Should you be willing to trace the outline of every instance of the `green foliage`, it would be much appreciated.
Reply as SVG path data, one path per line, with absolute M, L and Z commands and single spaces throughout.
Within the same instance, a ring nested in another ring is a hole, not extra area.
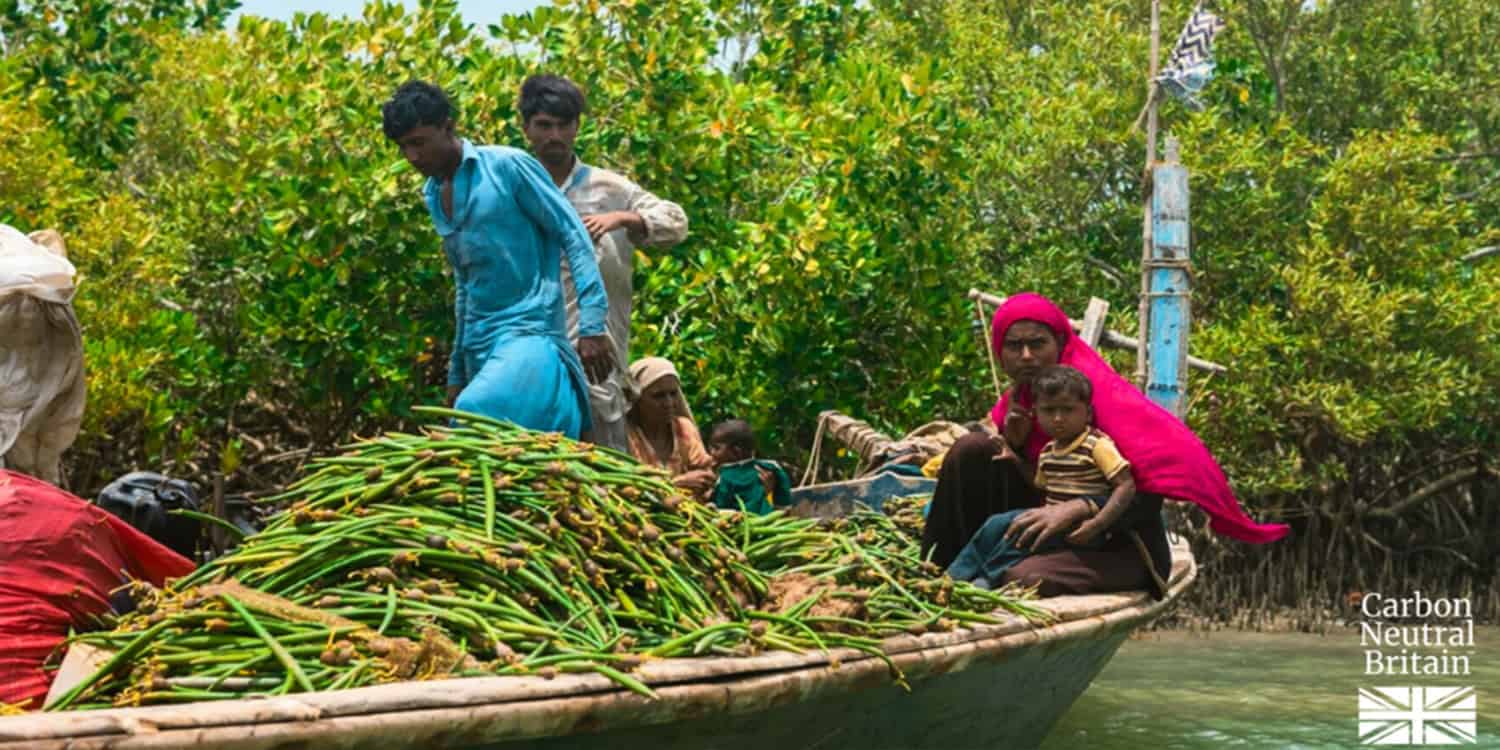
M 86 273 L 79 300 L 101 418 L 89 417 L 92 439 L 133 420 L 158 456 L 195 455 L 238 464 L 241 434 L 280 432 L 323 446 L 404 416 L 411 404 L 438 399 L 451 326 L 451 285 L 418 193 L 420 181 L 379 133 L 378 105 L 401 81 L 417 76 L 442 83 L 459 102 L 461 128 L 476 141 L 522 145 L 513 98 L 525 74 L 549 69 L 579 81 L 591 100 L 580 147 L 586 160 L 620 170 L 688 210 L 692 236 L 680 247 L 638 255 L 634 351 L 676 359 L 699 418 L 747 417 L 782 458 L 800 458 L 820 409 L 841 409 L 897 431 L 936 417 L 976 418 L 993 398 L 964 291 L 1039 289 L 1078 315 L 1091 294 L 1112 302 L 1111 328 L 1134 332 L 1141 229 L 1143 130 L 1132 127 L 1143 104 L 1149 6 L 1130 0 L 1082 4 L 1007 0 L 670 2 L 576 0 L 478 29 L 463 24 L 451 2 L 371 3 L 357 21 L 302 15 L 289 24 L 245 17 L 232 36 L 214 29 L 228 6 L 97 1 L 0 6 L 10 53 L 0 64 L 18 83 L 0 93 L 0 221 L 64 229 Z M 1286 510 L 1287 497 L 1346 482 L 1363 447 L 1495 444 L 1500 358 L 1495 260 L 1466 266 L 1456 259 L 1499 236 L 1497 52 L 1482 31 L 1498 20 L 1491 2 L 1231 3 L 1204 112 L 1164 102 L 1161 128 L 1179 140 L 1192 177 L 1196 355 L 1231 365 L 1231 374 L 1192 381 L 1193 422 L 1256 512 Z M 52 21 L 104 13 L 100 35 Z M 1162 19 L 1168 45 L 1186 7 Z M 36 153 L 53 166 L 46 174 L 26 167 Z
M 9 48 L 0 63 L 0 95 L 24 98 L 32 103 L 59 129 L 74 156 L 90 166 L 112 167 L 131 144 L 136 120 L 132 108 L 140 88 L 149 78 L 159 42 L 177 30 L 218 28 L 239 0 L 204 0 L 192 3 L 171 0 L 0 0 L 0 33 Z

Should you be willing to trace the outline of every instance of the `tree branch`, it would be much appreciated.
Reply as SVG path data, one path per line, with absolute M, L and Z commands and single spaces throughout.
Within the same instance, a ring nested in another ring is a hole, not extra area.
M 1483 258 L 1495 255 L 1500 254 L 1500 245 L 1494 245 L 1481 248 L 1464 255 L 1459 262 L 1471 264 Z
M 1500 158 L 1500 151 L 1489 151 L 1485 152 L 1480 152 L 1434 155 L 1427 158 L 1433 161 L 1456 161 L 1480 159 L 1495 159 Z
M 1407 498 L 1386 508 L 1377 508 L 1368 510 L 1367 517 L 1377 519 L 1396 519 L 1407 511 L 1425 502 L 1440 493 L 1477 478 L 1481 471 L 1480 467 L 1467 467 L 1450 473 L 1418 490 Z

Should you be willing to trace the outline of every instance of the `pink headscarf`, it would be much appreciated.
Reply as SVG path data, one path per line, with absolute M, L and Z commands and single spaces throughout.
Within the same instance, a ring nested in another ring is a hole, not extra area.
M 1013 295 L 997 309 L 992 322 L 992 348 L 999 357 L 1007 329 L 1017 321 L 1031 320 L 1049 327 L 1061 346 L 1058 363 L 1078 369 L 1088 377 L 1094 388 L 1092 403 L 1097 427 L 1112 438 L 1131 465 L 1138 490 L 1197 504 L 1212 517 L 1210 527 L 1219 534 L 1250 543 L 1267 543 L 1282 538 L 1290 528 L 1283 524 L 1257 524 L 1244 513 L 1218 464 L 1194 433 L 1169 412 L 1154 403 L 1112 369 L 1094 350 L 1074 335 L 1068 318 L 1053 302 L 1037 293 Z M 1008 388 L 991 412 L 992 419 L 1002 430 L 1012 392 L 1028 410 L 1034 406 L 1030 385 Z M 1049 437 L 1034 416 L 1025 452 L 1034 464 Z

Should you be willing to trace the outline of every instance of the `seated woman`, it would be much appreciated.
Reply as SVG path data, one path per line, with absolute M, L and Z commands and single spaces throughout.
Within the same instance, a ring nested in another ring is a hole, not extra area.
M 1008 569 L 1001 581 L 1037 585 L 1042 596 L 1148 589 L 1160 597 L 1172 563 L 1160 511 L 1163 497 L 1194 502 L 1210 514 L 1212 530 L 1242 541 L 1265 544 L 1285 536 L 1287 526 L 1256 524 L 1244 514 L 1213 457 L 1185 425 L 1122 378 L 1089 346 L 1075 337 L 1067 316 L 1049 299 L 1031 292 L 1010 297 L 994 314 L 991 344 L 1011 384 L 989 415 L 999 433 L 975 433 L 958 439 L 943 461 L 923 534 L 922 552 L 945 570 L 991 515 L 1025 509 L 1011 523 L 1011 538 L 1020 548 L 1040 548 L 1057 536 L 1069 534 L 1092 515 L 1093 507 L 1085 500 L 1047 504 L 1026 478 L 1034 475 L 1037 458 L 1051 438 L 1036 419 L 1031 382 L 1044 367 L 1063 363 L 1082 372 L 1092 384 L 1095 426 L 1112 437 L 1133 471 L 1137 490 L 1135 502 L 1111 526 L 1103 545 L 1086 547 L 1072 545 L 1033 554 Z
M 643 463 L 668 470 L 672 475 L 674 484 L 696 495 L 703 496 L 712 489 L 715 481 L 714 460 L 706 450 L 690 410 L 681 392 L 679 376 L 673 364 L 664 358 L 648 357 L 630 363 L 629 372 L 636 385 L 637 397 L 626 416 L 629 445 L 632 455 Z
M 195 569 L 191 561 L 131 525 L 138 522 L 158 535 L 173 532 L 161 516 L 125 521 L 58 488 L 30 476 L 0 469 L 0 705 L 39 709 L 57 672 L 44 667 L 49 657 L 72 633 L 97 628 L 97 617 L 114 609 L 124 611 L 129 598 L 117 595 L 116 590 L 134 578 L 160 586 Z M 192 537 L 173 538 L 183 553 L 192 553 Z

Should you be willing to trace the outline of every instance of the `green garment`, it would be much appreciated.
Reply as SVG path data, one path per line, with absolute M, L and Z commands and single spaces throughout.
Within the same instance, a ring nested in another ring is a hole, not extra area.
M 784 469 L 774 461 L 753 458 L 720 467 L 718 479 L 712 495 L 713 504 L 720 509 L 731 510 L 740 510 L 742 505 L 746 512 L 762 515 L 772 512 L 776 506 L 789 507 L 791 481 Z

